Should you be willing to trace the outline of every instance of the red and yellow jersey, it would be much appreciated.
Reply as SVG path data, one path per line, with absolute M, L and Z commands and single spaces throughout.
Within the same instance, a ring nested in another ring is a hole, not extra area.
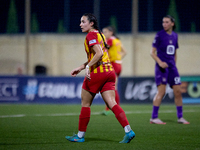
M 96 44 L 100 44 L 101 47 L 103 51 L 103 55 L 102 57 L 97 63 L 90 67 L 90 71 L 94 73 L 99 73 L 108 72 L 113 70 L 113 68 L 111 64 L 108 56 L 107 49 L 106 49 L 102 38 L 100 34 L 97 30 L 95 30 L 93 31 L 88 33 L 85 40 L 84 44 L 85 46 L 85 50 L 87 54 L 88 60 L 88 64 L 91 61 L 95 54 L 95 52 L 92 48 L 92 46 Z M 105 36 L 102 34 L 104 38 L 105 40 Z
M 113 62 L 121 60 L 121 48 L 122 44 L 120 40 L 113 36 L 111 38 L 107 40 L 107 43 L 110 47 L 108 51 L 109 57 L 111 62 Z

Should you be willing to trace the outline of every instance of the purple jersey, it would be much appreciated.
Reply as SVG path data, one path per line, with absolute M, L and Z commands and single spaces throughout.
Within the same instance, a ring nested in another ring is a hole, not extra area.
M 169 67 L 171 66 L 175 66 L 175 57 L 174 59 L 176 49 L 179 47 L 178 44 L 178 35 L 174 32 L 172 30 L 172 34 L 171 35 L 167 34 L 165 30 L 162 30 L 158 32 L 155 37 L 152 45 L 154 47 L 157 49 L 157 55 L 162 61 L 166 62 L 169 66 Z
M 161 84 L 165 84 L 169 83 L 170 87 L 174 86 L 172 85 L 177 85 L 181 84 L 180 76 L 179 75 L 178 70 L 175 63 L 175 54 L 176 50 L 178 47 L 178 36 L 173 30 L 171 35 L 167 34 L 165 30 L 162 30 L 156 34 L 154 41 L 152 45 L 154 47 L 157 49 L 157 55 L 162 61 L 167 63 L 169 67 L 164 69 L 162 68 L 156 63 L 155 70 L 155 79 L 157 86 Z

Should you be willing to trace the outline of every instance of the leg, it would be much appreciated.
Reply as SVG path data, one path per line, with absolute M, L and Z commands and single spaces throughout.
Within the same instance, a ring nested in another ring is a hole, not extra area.
M 110 90 L 106 91 L 105 90 L 102 94 L 101 92 L 102 97 L 106 104 L 109 108 L 110 109 L 112 109 L 113 106 L 117 104 L 115 100 L 115 94 L 114 90 Z
M 81 102 L 82 107 L 90 107 L 96 94 L 97 93 L 92 93 L 87 91 L 83 89 L 82 88 L 81 97 L 82 101 Z
M 157 93 L 154 98 L 153 103 L 152 118 L 151 116 L 150 123 L 161 124 L 167 124 L 163 122 L 159 119 L 158 120 L 158 115 L 159 107 L 161 103 L 162 99 L 164 96 L 166 88 L 166 85 L 162 84 L 158 86 L 157 89 Z
M 117 90 L 118 80 L 118 76 L 116 76 L 115 89 L 115 99 L 117 104 L 119 105 L 120 103 L 120 98 Z
M 115 88 L 115 100 L 118 105 L 119 105 L 120 101 L 119 96 L 117 89 L 118 78 L 116 74 Z M 106 110 L 104 113 L 106 115 L 110 114 L 108 113 L 110 112 L 106 112 L 110 110 L 109 108 L 110 107 L 106 105 L 105 111 Z
M 120 101 L 119 95 L 117 90 L 118 78 L 120 74 L 122 69 L 121 64 L 113 62 L 111 63 L 115 71 L 115 77 L 116 75 L 115 82 L 115 99 L 117 104 L 119 105 Z M 103 114 L 107 115 L 106 114 L 108 113 L 109 115 L 109 109 L 107 105 L 106 106 L 105 110 Z
M 164 96 L 166 88 L 166 85 L 162 84 L 158 86 L 157 89 L 157 93 L 154 98 L 153 103 L 152 120 L 153 119 L 158 118 L 158 113 L 159 107 L 161 103 L 162 99 Z
M 111 108 L 115 105 L 116 105 L 115 98 L 113 102 L 113 97 L 115 97 L 115 93 L 112 91 L 109 92 L 107 96 L 107 92 L 108 91 L 106 91 L 102 93 L 102 97 L 103 97 L 105 104 L 106 102 L 106 107 L 104 112 L 102 113 L 105 115 L 109 115 L 110 113 Z M 109 98 L 110 100 L 106 100 Z M 107 98 L 105 97 L 109 97 Z M 110 95 L 112 96 L 109 96 Z
M 114 90 L 110 90 L 108 91 L 104 91 L 102 94 L 102 96 L 104 100 L 108 107 L 112 110 L 115 115 L 115 116 L 124 129 L 126 134 L 124 138 L 120 143 L 128 143 L 135 137 L 135 133 L 132 130 L 130 126 L 124 111 L 123 110 L 116 102 L 115 99 L 115 94 Z
M 182 98 L 181 89 L 180 85 L 174 85 L 173 88 L 174 96 L 175 98 L 174 99 L 177 111 L 177 115 L 178 119 L 182 118 L 183 117 L 182 108 Z
M 166 85 L 162 84 L 158 86 L 157 89 L 157 93 L 154 98 L 153 103 L 154 106 L 160 106 L 163 96 L 164 98 L 166 87 Z
M 122 66 L 121 63 L 112 63 L 113 66 L 115 71 L 116 76 L 115 87 L 115 98 L 118 105 L 120 104 L 120 99 L 117 88 L 118 88 L 117 84 L 118 86 L 118 79 L 120 75 L 122 70 Z
M 175 85 L 172 87 L 173 89 L 175 100 L 176 107 L 177 106 L 182 106 L 183 104 L 182 105 L 182 100 L 181 87 L 180 85 Z
M 90 118 L 90 107 L 94 98 L 96 94 L 92 93 L 89 92 L 83 89 L 82 90 L 81 96 L 82 100 L 82 105 L 81 112 L 79 118 L 79 131 L 84 132 L 86 132 L 87 126 L 89 122 Z
M 182 101 L 181 86 L 179 85 L 175 85 L 172 87 L 173 89 L 175 99 L 175 103 L 177 111 L 177 112 L 178 123 L 187 124 L 191 124 L 183 118 L 183 109 L 182 105 L 183 107 Z
M 82 100 L 82 106 L 81 111 L 79 117 L 79 125 L 78 130 L 79 130 L 77 135 L 71 136 L 66 136 L 66 139 L 70 140 L 68 141 L 77 142 L 82 142 L 86 141 L 84 139 L 85 131 L 86 133 L 88 122 L 89 124 L 90 116 L 91 112 L 90 107 L 94 98 L 96 94 L 95 93 L 91 93 L 83 89 L 82 90 L 81 96 Z

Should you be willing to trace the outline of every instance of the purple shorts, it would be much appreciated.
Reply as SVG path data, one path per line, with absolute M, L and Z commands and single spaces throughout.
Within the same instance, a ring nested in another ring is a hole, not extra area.
M 166 86 L 167 82 L 170 86 L 171 88 L 174 85 L 180 85 L 181 83 L 180 77 L 176 66 L 172 66 L 171 68 L 171 66 L 165 69 L 161 68 L 158 64 L 156 64 L 155 69 L 155 79 L 157 86 L 161 84 L 165 84 Z

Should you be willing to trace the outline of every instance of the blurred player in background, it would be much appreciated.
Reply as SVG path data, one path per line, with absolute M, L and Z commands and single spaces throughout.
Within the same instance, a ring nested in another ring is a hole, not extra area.
M 167 82 L 173 90 L 175 99 L 175 103 L 177 111 L 178 123 L 186 124 L 190 123 L 184 119 L 183 116 L 183 105 L 182 100 L 181 87 L 180 86 L 181 82 L 177 67 L 176 68 L 177 53 L 176 53 L 179 46 L 178 45 L 178 34 L 173 31 L 175 28 L 175 20 L 172 16 L 168 15 L 163 18 L 162 27 L 163 25 L 163 30 L 159 31 L 156 35 L 152 45 L 152 48 L 150 53 L 152 58 L 154 59 L 156 63 L 155 68 L 155 79 L 157 86 L 157 93 L 154 98 L 153 103 L 153 105 L 152 116 L 150 120 L 150 123 L 159 124 L 166 124 L 165 122 L 161 121 L 158 117 L 158 115 L 159 107 L 164 96 L 165 94 L 166 86 Z
M 66 139 L 73 142 L 85 142 L 84 136 L 90 119 L 91 112 L 90 107 L 94 98 L 96 94 L 100 92 L 104 101 L 111 110 L 112 110 L 120 124 L 121 124 L 125 131 L 125 135 L 123 139 L 120 143 L 128 143 L 135 137 L 135 133 L 132 130 L 130 126 L 124 111 L 115 101 L 115 73 L 113 68 L 110 62 L 107 52 L 105 37 L 101 32 L 98 27 L 97 19 L 93 14 L 87 13 L 81 17 L 81 21 L 80 26 L 82 31 L 87 33 L 84 44 L 85 46 L 85 50 L 87 54 L 88 61 L 83 64 L 77 68 L 71 71 L 71 75 L 75 77 L 79 72 L 85 69 L 85 78 L 83 82 L 82 90 L 81 94 L 82 102 L 82 106 L 81 111 L 79 117 L 79 129 L 78 133 L 73 136 L 66 136 Z
M 115 93 L 115 99 L 117 104 L 120 104 L 120 98 L 117 89 L 118 78 L 121 72 L 122 68 L 122 60 L 126 54 L 126 51 L 123 46 L 120 40 L 116 35 L 116 33 L 114 27 L 109 26 L 104 28 L 103 29 L 103 34 L 105 35 L 107 42 L 108 48 L 109 46 L 108 52 L 111 63 L 114 68 L 116 76 Z M 103 112 L 104 115 L 107 115 L 111 113 L 110 109 L 106 106 L 105 110 Z

